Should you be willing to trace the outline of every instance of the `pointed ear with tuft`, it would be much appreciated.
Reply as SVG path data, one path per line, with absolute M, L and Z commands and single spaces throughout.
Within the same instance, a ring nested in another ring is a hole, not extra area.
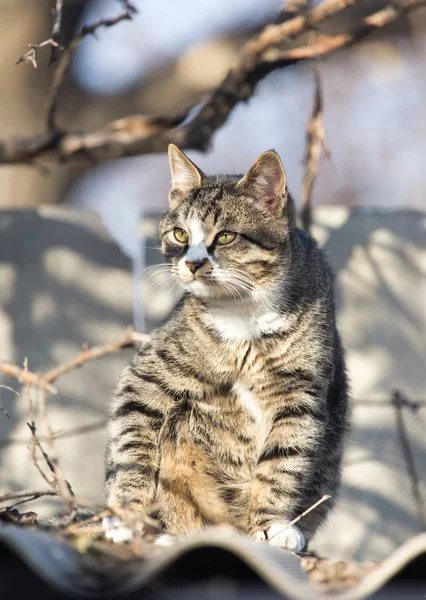
M 180 195 L 185 195 L 195 188 L 200 187 L 202 183 L 203 173 L 196 166 L 178 147 L 173 144 L 169 144 L 168 151 L 169 161 L 172 178 L 172 188 L 171 193 L 176 192 Z
M 278 155 L 275 151 L 271 150 L 262 154 L 238 183 L 237 187 L 244 187 L 259 207 L 263 207 L 268 210 L 274 215 L 278 217 L 282 216 L 287 197 L 286 182 L 286 176 L 280 159 Z

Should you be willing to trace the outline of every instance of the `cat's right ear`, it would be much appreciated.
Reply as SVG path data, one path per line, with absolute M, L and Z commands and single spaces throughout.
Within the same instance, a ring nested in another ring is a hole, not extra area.
M 202 185 L 203 172 L 174 144 L 169 144 L 168 151 L 169 161 L 172 179 L 172 187 L 170 195 L 170 200 L 172 203 L 172 198 L 177 195 L 180 196 L 184 196 L 194 189 Z

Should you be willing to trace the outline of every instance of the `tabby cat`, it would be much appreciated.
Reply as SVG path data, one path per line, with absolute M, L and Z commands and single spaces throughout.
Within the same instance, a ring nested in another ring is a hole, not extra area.
M 210 524 L 228 523 L 259 540 L 299 552 L 324 520 L 338 492 L 342 449 L 347 421 L 347 386 L 343 351 L 336 326 L 332 275 L 323 254 L 309 235 L 296 227 L 294 204 L 286 186 L 286 178 L 279 156 L 273 151 L 264 152 L 244 176 L 207 176 L 175 146 L 170 144 L 169 155 L 172 178 L 169 210 L 159 225 L 162 249 L 171 273 L 186 291 L 169 321 L 152 334 L 123 373 L 109 419 L 106 482 L 107 503 L 112 508 L 125 505 L 137 511 L 146 511 L 154 502 L 158 508 L 156 516 L 169 534 L 183 534 L 201 529 Z M 286 525 L 325 494 L 332 495 L 332 501 L 323 503 L 290 528 Z

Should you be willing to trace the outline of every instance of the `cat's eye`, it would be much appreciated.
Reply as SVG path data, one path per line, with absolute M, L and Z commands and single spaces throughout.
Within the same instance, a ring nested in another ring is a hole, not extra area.
M 226 245 L 234 241 L 237 235 L 236 233 L 228 231 L 222 231 L 216 236 L 216 240 L 219 245 Z
M 175 228 L 173 231 L 175 239 L 179 242 L 182 243 L 187 243 L 189 239 L 189 233 L 187 232 L 183 229 L 179 228 Z

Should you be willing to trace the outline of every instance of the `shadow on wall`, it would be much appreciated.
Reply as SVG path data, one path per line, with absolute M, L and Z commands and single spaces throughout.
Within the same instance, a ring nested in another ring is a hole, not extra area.
M 379 560 L 411 536 L 425 529 L 426 520 L 426 405 L 424 368 L 426 319 L 426 219 L 424 214 L 416 211 L 352 210 L 323 208 L 316 212 L 317 221 L 314 233 L 321 243 L 335 271 L 339 323 L 346 350 L 353 397 L 353 412 L 351 433 L 348 440 L 341 499 L 326 528 L 318 537 L 316 544 L 321 553 L 342 558 L 353 556 L 365 560 Z M 402 441 L 395 408 L 390 401 L 394 390 L 402 390 L 415 405 L 401 408 L 408 439 Z M 410 470 L 414 467 L 417 476 L 420 500 L 415 498 Z M 412 464 L 408 463 L 404 445 L 407 441 L 411 448 Z
M 74 357 L 85 343 L 91 345 L 110 342 L 132 322 L 132 281 L 130 264 L 104 231 L 95 215 L 54 208 L 31 212 L 0 212 L 0 277 L 2 284 L 0 295 L 0 357 L 21 365 L 26 357 L 31 371 L 45 371 Z M 54 432 L 59 432 L 102 421 L 105 417 L 108 400 L 112 395 L 121 365 L 130 357 L 129 353 L 105 357 L 63 377 L 58 384 L 60 394 L 49 397 L 49 415 Z M 104 431 L 100 429 L 90 434 L 59 439 L 58 446 L 65 472 L 77 493 L 98 498 L 103 484 Z M 31 463 L 30 455 L 25 446 L 19 444 L 4 447 L 1 452 L 0 477 L 3 486 L 11 489 L 33 487 L 38 490 L 42 482 Z M 1 402 L 11 417 L 10 421 L 0 414 L 0 438 L 29 439 L 28 422 L 28 400 L 24 393 L 18 398 L 6 389 L 0 389 Z M 16 389 L 20 387 L 15 381 L 6 381 Z M 36 391 L 31 393 L 36 402 Z
M 394 389 L 401 389 L 413 399 L 426 399 L 424 388 L 424 358 L 426 350 L 426 288 L 425 284 L 426 268 L 426 215 L 418 211 L 391 211 L 364 209 L 349 210 L 337 207 L 333 209 L 321 208 L 317 210 L 317 225 L 314 232 L 331 263 L 336 274 L 336 289 L 340 327 L 347 349 L 353 396 L 357 399 L 388 399 Z

